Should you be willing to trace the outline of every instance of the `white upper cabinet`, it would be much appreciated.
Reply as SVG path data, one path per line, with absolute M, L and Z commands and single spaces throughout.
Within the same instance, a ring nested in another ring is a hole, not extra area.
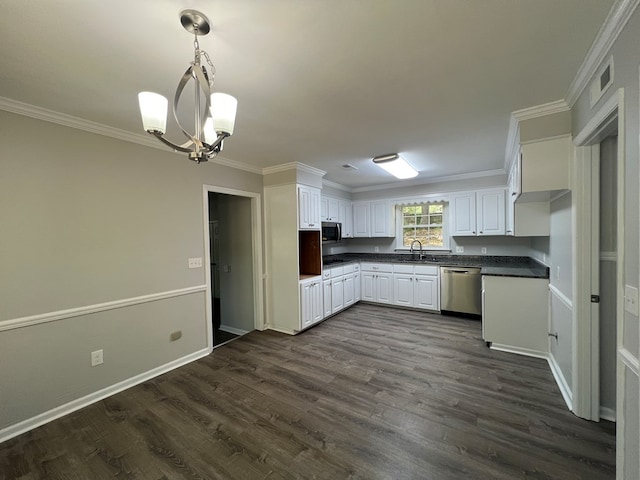
M 321 196 L 321 221 L 337 222 L 341 222 L 340 215 L 340 201 L 336 198 Z
M 494 190 L 477 192 L 476 197 L 476 214 L 478 235 L 505 235 L 505 193 L 504 189 L 496 189 Z
M 353 202 L 353 237 L 370 237 L 370 226 L 369 228 L 370 220 L 369 221 L 370 214 L 370 206 L 369 202 Z
M 345 200 L 339 200 L 339 220 L 342 224 L 342 238 L 353 238 L 353 219 L 352 202 Z
M 454 193 L 450 198 L 451 222 L 451 236 L 472 236 L 505 235 L 505 192 L 503 188 L 471 192 Z
M 353 203 L 353 237 L 386 237 L 390 238 L 395 236 L 394 217 L 391 205 L 386 201 L 362 201 Z
M 299 229 L 303 229 L 320 230 L 321 226 L 320 213 L 320 189 L 311 187 L 299 185 L 298 188 L 298 211 L 299 215 L 298 224 Z
M 570 188 L 569 179 L 569 168 L 572 150 L 572 136 L 567 136 L 556 137 L 529 142 L 521 144 L 519 162 L 515 171 L 515 182 L 516 200 L 524 202 L 548 201 L 553 194 Z

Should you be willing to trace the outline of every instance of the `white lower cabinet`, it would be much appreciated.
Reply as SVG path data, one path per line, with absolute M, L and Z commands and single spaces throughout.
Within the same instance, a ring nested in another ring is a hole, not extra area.
M 549 350 L 548 343 L 548 301 L 549 295 L 548 288 L 549 280 L 540 278 L 528 278 L 489 276 L 484 275 L 482 279 L 482 334 L 485 341 L 492 344 L 492 348 L 528 355 L 539 356 L 546 356 Z
M 301 328 L 304 329 L 314 324 L 323 319 L 323 303 L 322 278 L 319 276 L 300 281 L 300 308 Z
M 332 313 L 336 313 L 340 311 L 344 308 L 344 280 L 342 276 L 336 278 L 332 278 L 331 283 Z
M 361 275 L 362 279 L 361 286 L 361 300 L 366 301 L 388 304 L 393 303 L 393 268 L 391 264 L 375 263 L 361 263 Z
M 324 293 L 323 314 L 324 318 L 339 312 L 352 305 L 360 300 L 360 264 L 347 264 L 347 265 L 324 269 L 322 287 Z
M 394 304 L 396 305 L 439 311 L 439 286 L 438 267 L 429 265 L 393 264 L 393 278 Z

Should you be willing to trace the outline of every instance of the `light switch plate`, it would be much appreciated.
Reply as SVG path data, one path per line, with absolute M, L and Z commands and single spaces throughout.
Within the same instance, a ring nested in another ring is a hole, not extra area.
M 200 257 L 196 258 L 189 258 L 188 261 L 188 265 L 189 269 L 200 268 L 202 267 L 202 259 L 203 258 Z
M 638 303 L 638 289 L 629 285 L 625 285 L 625 295 L 624 293 L 625 310 L 633 315 L 638 316 L 639 312 Z
M 456 246 L 456 253 L 464 253 L 464 247 L 462 246 Z

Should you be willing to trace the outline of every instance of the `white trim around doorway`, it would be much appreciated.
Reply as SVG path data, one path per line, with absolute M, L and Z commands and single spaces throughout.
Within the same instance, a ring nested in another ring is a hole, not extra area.
M 211 261 L 209 247 L 209 206 L 208 193 L 218 193 L 248 198 L 251 200 L 252 257 L 253 261 L 253 280 L 254 302 L 253 308 L 254 316 L 254 329 L 259 330 L 264 330 L 264 304 L 262 238 L 262 217 L 261 194 L 259 193 L 245 191 L 205 184 L 203 188 L 203 221 L 204 243 L 206 294 L 206 313 L 207 347 L 209 352 L 213 352 L 212 309 L 211 275 L 210 266 Z

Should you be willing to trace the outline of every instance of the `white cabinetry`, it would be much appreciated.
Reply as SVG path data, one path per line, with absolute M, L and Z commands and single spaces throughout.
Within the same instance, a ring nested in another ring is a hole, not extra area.
M 323 284 L 324 300 L 323 309 L 324 317 L 330 316 L 343 310 L 360 300 L 360 285 L 355 283 L 360 281 L 360 265 L 356 263 L 324 269 L 323 272 Z
M 343 267 L 335 267 L 331 269 L 331 290 L 332 314 L 341 311 L 344 307 L 344 286 Z
M 320 213 L 320 189 L 311 187 L 299 185 L 298 188 L 298 225 L 299 229 L 305 229 L 320 230 L 321 226 Z
M 353 219 L 352 202 L 345 200 L 339 200 L 339 220 L 342 224 L 342 238 L 353 238 Z
M 548 279 L 489 276 L 484 275 L 482 279 L 482 325 L 483 339 L 487 342 L 492 344 L 492 348 L 533 356 L 547 356 L 548 350 Z
M 520 149 L 520 162 L 516 179 L 517 183 L 518 199 L 522 201 L 538 201 L 549 200 L 550 196 L 556 193 L 570 188 L 569 179 L 569 170 L 572 148 L 572 138 L 568 135 L 550 138 L 523 143 Z
M 511 167 L 509 181 L 509 192 L 507 201 L 506 234 L 516 236 L 550 236 L 550 200 L 553 195 L 569 189 L 569 169 L 572 147 L 570 136 L 562 136 L 525 143 L 521 146 L 520 153 L 514 160 Z
M 301 327 L 304 329 L 314 324 L 323 319 L 323 313 L 322 280 L 319 276 L 300 281 L 300 311 Z
M 331 278 L 329 270 L 323 270 L 323 315 L 325 318 L 331 315 L 332 311 Z
M 375 263 L 361 263 L 361 300 L 366 301 L 388 304 L 393 303 L 393 268 L 391 264 Z
M 439 286 L 438 267 L 429 265 L 419 265 L 398 264 L 393 265 L 394 305 L 404 306 L 439 311 Z
M 497 189 L 482 190 L 475 192 L 465 192 L 452 194 L 450 198 L 451 210 L 451 236 L 472 236 L 505 235 L 505 192 L 503 188 Z
M 353 237 L 395 237 L 394 216 L 391 205 L 386 201 L 364 201 L 353 203 Z
M 321 220 L 323 221 L 340 222 L 340 202 L 337 198 L 322 196 L 321 199 Z

